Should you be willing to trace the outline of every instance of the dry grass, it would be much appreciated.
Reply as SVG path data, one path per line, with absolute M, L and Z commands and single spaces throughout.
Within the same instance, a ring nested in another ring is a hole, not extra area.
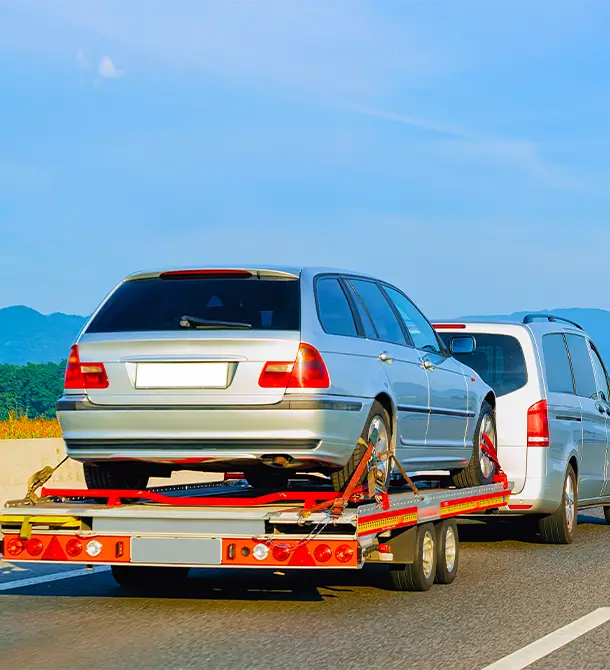
M 19 417 L 11 413 L 7 421 L 0 421 L 0 439 L 20 439 L 43 438 L 52 438 L 61 437 L 61 430 L 57 419 L 46 419 L 42 418 L 32 419 L 25 417 Z

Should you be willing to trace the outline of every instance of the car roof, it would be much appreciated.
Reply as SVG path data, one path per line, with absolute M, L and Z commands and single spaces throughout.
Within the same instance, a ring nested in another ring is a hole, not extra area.
M 479 329 L 494 333 L 503 333 L 513 332 L 516 330 L 528 330 L 534 333 L 540 334 L 562 332 L 568 332 L 576 334 L 588 334 L 583 330 L 578 328 L 568 323 L 560 321 L 536 321 L 525 323 L 515 320 L 498 321 L 470 320 L 467 319 L 448 322 L 438 321 L 434 321 L 433 324 L 441 334 L 443 331 L 456 332 L 464 331 L 469 332 Z

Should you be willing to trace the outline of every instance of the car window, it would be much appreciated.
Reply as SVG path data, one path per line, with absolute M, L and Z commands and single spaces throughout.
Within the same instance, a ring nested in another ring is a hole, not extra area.
M 566 338 L 567 342 L 573 369 L 577 395 L 588 398 L 596 397 L 597 389 L 592 364 L 587 343 L 584 337 L 571 334 L 566 334 Z
M 350 281 L 355 290 L 362 300 L 363 305 L 370 316 L 379 336 L 381 340 L 397 344 L 406 345 L 406 339 L 399 323 L 389 303 L 379 288 L 375 283 L 364 280 L 356 280 L 352 279 Z
M 524 387 L 527 383 L 528 379 L 527 367 L 522 348 L 519 342 L 515 337 L 502 334 L 491 334 L 468 332 L 476 340 L 476 347 L 474 352 L 467 354 L 452 354 L 455 358 L 476 371 L 483 381 L 489 385 L 499 397 Z M 448 332 L 438 333 L 449 349 L 453 337 L 464 335 Z
M 591 345 L 591 350 L 593 365 L 595 373 L 597 385 L 597 389 L 601 399 L 608 402 L 610 399 L 610 392 L 607 374 L 600 356 L 595 347 Z
M 355 292 L 349 281 L 345 283 L 345 288 L 351 296 L 353 305 L 360 318 L 364 331 L 365 337 L 369 339 L 379 339 L 379 336 L 373 324 L 369 315 L 365 309 L 360 298 Z
M 185 315 L 201 319 L 250 324 L 254 330 L 300 330 L 300 281 L 296 280 L 225 277 L 185 276 L 157 277 L 133 280 L 122 283 L 104 304 L 86 330 L 90 333 L 163 331 L 182 330 L 181 321 Z
M 548 392 L 552 392 L 572 394 L 575 392 L 572 371 L 565 340 L 561 333 L 553 334 L 543 335 L 542 342 Z
M 340 283 L 337 278 L 326 277 L 318 280 L 316 284 L 316 293 L 319 317 L 322 327 L 326 333 L 337 335 L 352 336 L 357 336 L 357 331 L 352 311 L 346 296 Z
M 441 348 L 433 328 L 418 309 L 406 296 L 390 286 L 384 285 L 384 288 L 400 314 L 408 330 L 415 347 L 419 349 L 441 353 Z

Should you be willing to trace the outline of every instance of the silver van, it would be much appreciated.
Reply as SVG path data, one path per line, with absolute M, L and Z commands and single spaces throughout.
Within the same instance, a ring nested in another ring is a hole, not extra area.
M 284 486 L 289 473 L 308 471 L 330 475 L 335 489 L 342 489 L 363 455 L 357 439 L 378 430 L 377 457 L 385 476 L 390 455 L 395 452 L 408 471 L 449 469 L 458 487 L 490 482 L 496 468 L 480 448 L 482 431 L 495 441 L 495 394 L 474 372 L 451 355 L 422 313 L 399 289 L 373 277 L 330 269 L 274 267 L 244 267 L 170 270 L 133 274 L 120 283 L 93 314 L 73 345 L 67 365 L 64 395 L 56 405 L 69 456 L 84 463 L 86 480 L 91 488 L 143 488 L 151 476 L 168 476 L 175 470 L 225 471 L 239 469 L 253 486 Z M 467 336 L 454 344 L 458 350 L 470 351 L 474 341 Z
M 508 506 L 501 511 L 508 513 L 536 515 L 542 540 L 552 543 L 568 543 L 572 541 L 578 508 L 610 504 L 610 480 L 608 468 L 608 435 L 610 419 L 610 386 L 608 374 L 600 353 L 586 332 L 576 323 L 551 314 L 531 314 L 525 316 L 522 323 L 473 323 L 436 324 L 435 328 L 448 347 L 455 338 L 471 335 L 477 341 L 474 351 L 456 355 L 463 364 L 471 366 L 496 391 L 499 462 L 515 485 Z M 610 522 L 610 513 L 605 506 L 606 515 Z

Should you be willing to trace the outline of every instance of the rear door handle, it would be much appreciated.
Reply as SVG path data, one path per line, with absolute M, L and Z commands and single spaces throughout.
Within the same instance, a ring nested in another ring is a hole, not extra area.
M 379 359 L 384 362 L 388 363 L 392 363 L 394 359 L 393 358 L 388 352 L 385 351 L 380 354 L 379 355 Z
M 422 367 L 427 370 L 429 371 L 433 371 L 435 368 L 431 361 L 428 360 L 424 360 L 422 363 Z
M 607 411 L 603 405 L 603 404 L 600 403 L 596 403 L 596 409 L 602 414 L 608 413 L 607 412 Z

